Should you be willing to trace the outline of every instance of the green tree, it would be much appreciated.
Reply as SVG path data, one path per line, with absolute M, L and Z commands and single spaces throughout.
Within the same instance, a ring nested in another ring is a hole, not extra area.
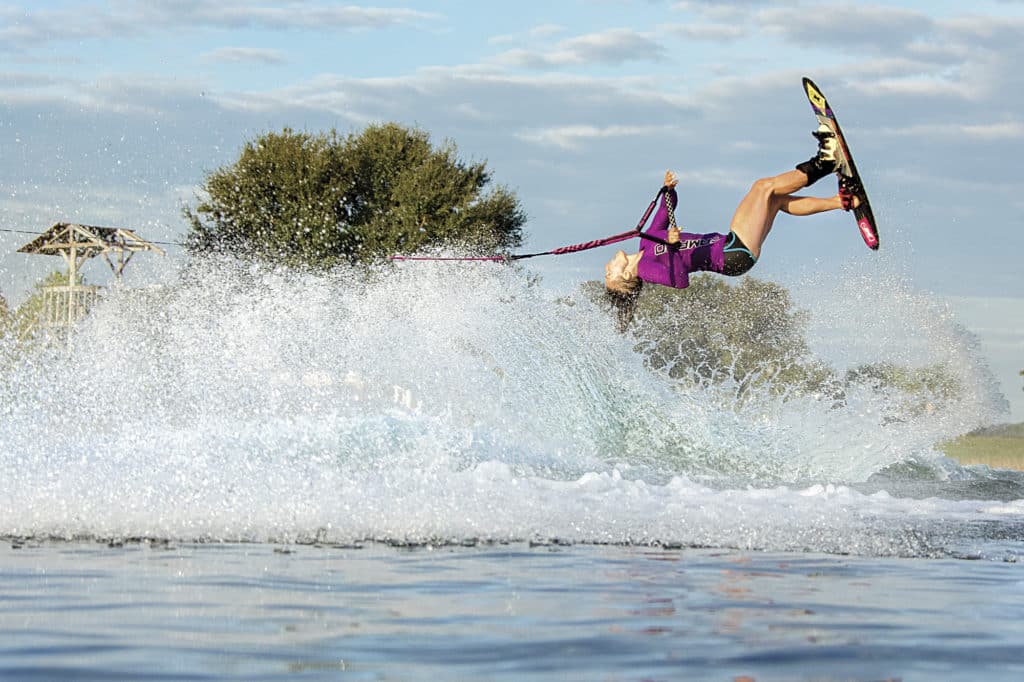
M 729 380 L 736 381 L 742 393 L 753 386 L 765 384 L 777 392 L 825 393 L 837 397 L 841 387 L 833 372 L 824 364 L 812 358 L 805 337 L 808 314 L 795 307 L 787 290 L 780 285 L 746 276 L 736 286 L 715 275 L 701 274 L 690 277 L 690 285 L 685 291 L 659 286 L 645 286 L 640 294 L 631 331 L 651 367 L 665 372 L 674 379 L 702 383 L 718 383 Z M 603 285 L 597 281 L 586 285 L 593 296 L 603 296 Z
M 919 368 L 909 368 L 886 362 L 861 365 L 846 372 L 846 383 L 859 383 L 871 386 L 880 390 L 893 389 L 909 394 L 925 395 L 941 400 L 949 400 L 955 398 L 960 392 L 960 382 L 948 372 L 944 365 L 937 364 Z
M 514 193 L 501 186 L 484 192 L 492 178 L 484 163 L 466 163 L 458 159 L 456 146 L 449 141 L 435 149 L 426 132 L 389 123 L 369 126 L 358 135 L 312 134 L 285 129 L 280 133 L 268 133 L 245 145 L 237 162 L 208 174 L 203 187 L 205 197 L 194 209 L 186 206 L 184 213 L 191 226 L 188 242 L 190 252 L 216 250 L 316 267 L 329 267 L 339 262 L 366 263 L 394 254 L 413 252 L 432 245 L 453 244 L 489 250 L 505 250 L 520 246 L 525 216 Z
M 890 396 L 888 421 L 894 421 L 938 410 L 953 402 L 962 392 L 961 382 L 941 363 L 918 368 L 905 367 L 886 362 L 861 365 L 846 372 L 846 385 L 856 384 L 865 385 L 878 392 Z

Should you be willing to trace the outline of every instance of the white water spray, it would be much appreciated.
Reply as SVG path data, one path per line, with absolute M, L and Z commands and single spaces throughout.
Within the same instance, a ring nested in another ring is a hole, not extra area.
M 785 401 L 766 391 L 737 403 L 726 390 L 681 388 L 646 367 L 629 339 L 616 333 L 608 314 L 581 296 L 559 297 L 511 268 L 482 263 L 403 267 L 364 281 L 347 271 L 315 276 L 222 262 L 190 268 L 178 284 L 149 290 L 116 291 L 80 326 L 71 349 L 23 357 L 5 379 L 0 468 L 8 493 L 0 503 L 0 534 L 11 536 L 157 537 L 183 540 L 334 541 L 520 540 L 556 537 L 572 541 L 790 548 L 911 554 L 930 551 L 918 529 L 887 520 L 920 503 L 883 494 L 866 496 L 846 486 L 902 460 L 935 458 L 934 443 L 977 425 L 991 414 L 992 402 L 977 385 L 984 366 L 951 321 L 932 318 L 930 362 L 954 359 L 967 389 L 952 417 L 924 414 L 886 422 L 887 404 L 876 392 L 850 393 L 844 405 L 809 397 Z M 921 302 L 895 291 L 901 315 Z M 962 503 L 944 502 L 935 508 L 959 515 Z

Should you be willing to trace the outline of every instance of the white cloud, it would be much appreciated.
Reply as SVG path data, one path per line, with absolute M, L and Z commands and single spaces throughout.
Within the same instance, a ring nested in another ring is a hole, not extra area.
M 224 47 L 213 50 L 202 55 L 203 59 L 214 62 L 241 63 L 259 63 L 268 65 L 283 64 L 287 62 L 287 57 L 283 51 L 274 49 L 242 47 Z
M 766 33 L 778 35 L 791 42 L 806 46 L 824 46 L 843 52 L 866 48 L 883 51 L 901 50 L 918 36 L 929 33 L 934 27 L 934 21 L 925 13 L 897 7 L 877 5 L 830 4 L 826 7 L 792 7 L 764 9 L 757 12 L 756 21 Z
M 488 39 L 488 44 L 501 45 L 528 42 L 533 40 L 550 38 L 567 30 L 563 26 L 556 24 L 541 24 L 530 29 L 524 33 L 518 33 L 504 34 L 493 36 Z
M 966 100 L 975 99 L 978 93 L 974 84 L 958 79 L 923 73 L 908 77 L 880 78 L 871 82 L 864 82 L 855 87 L 862 92 L 870 92 L 875 96 L 886 96 L 904 99 L 913 97 L 930 99 L 941 98 Z
M 528 130 L 515 134 L 520 139 L 533 143 L 544 145 L 554 145 L 562 149 L 571 150 L 579 149 L 583 142 L 602 139 L 662 135 L 673 133 L 672 128 L 665 126 L 639 126 L 617 125 L 604 126 L 582 125 L 570 125 Z
M 565 27 L 557 24 L 543 24 L 534 27 L 529 30 L 529 36 L 537 38 L 546 38 L 556 35 L 565 31 Z
M 718 188 L 726 188 L 741 195 L 743 190 L 749 188 L 752 182 L 752 178 L 737 173 L 735 168 L 722 168 L 709 166 L 696 171 L 675 171 L 680 183 L 680 187 L 684 192 L 687 187 Z
M 713 23 L 709 22 L 695 22 L 697 23 L 671 25 L 666 27 L 666 31 L 685 39 L 698 41 L 725 42 L 738 40 L 748 34 L 748 28 L 741 22 Z
M 385 28 L 398 25 L 419 26 L 433 24 L 441 18 L 439 14 L 402 8 L 361 7 L 323 2 L 316 3 L 295 1 L 270 4 L 253 0 L 222 0 L 218 2 L 167 0 L 123 0 L 104 6 L 74 4 L 56 9 L 26 9 L 13 6 L 0 7 L 0 51 L 21 52 L 59 41 L 122 39 L 170 29 L 195 31 L 204 28 L 236 29 L 253 28 L 281 31 L 295 29 L 319 31 L 346 31 Z
M 201 96 L 206 87 L 197 79 L 189 79 L 143 76 L 134 77 L 115 75 L 101 77 L 91 81 L 82 82 L 68 78 L 55 78 L 25 74 L 9 81 L 0 78 L 0 93 L 8 104 L 35 105 L 60 109 L 72 105 L 88 112 L 103 112 L 122 115 L 142 115 L 148 117 L 164 117 L 170 108 L 180 107 L 180 103 Z
M 561 49 L 576 55 L 585 62 L 594 61 L 605 63 L 620 63 L 632 60 L 655 60 L 666 54 L 664 48 L 647 35 L 630 29 L 613 29 L 607 31 L 585 35 L 563 41 L 560 45 Z
M 998 49 L 999 45 L 994 45 L 988 42 L 994 40 L 1016 43 L 1020 40 L 1021 34 L 1024 30 L 1024 18 L 1007 17 L 1003 16 L 998 17 L 974 15 L 965 15 L 938 21 L 937 25 L 951 35 L 960 39 L 981 40 L 989 47 Z
M 579 112 L 608 110 L 613 111 L 626 107 L 637 110 L 631 102 L 638 93 L 645 93 L 644 109 L 653 115 L 665 105 L 665 100 L 651 90 L 658 82 L 650 77 L 620 78 L 600 78 L 550 72 L 534 75 L 520 75 L 479 67 L 430 67 L 408 75 L 388 78 L 351 78 L 334 75 L 323 75 L 282 88 L 255 92 L 229 92 L 216 95 L 218 101 L 240 110 L 265 111 L 303 109 L 317 109 L 353 119 L 395 116 L 402 118 L 411 112 L 420 117 L 441 110 L 447 118 L 462 112 L 466 119 L 510 122 L 543 119 L 559 121 L 559 126 L 579 117 Z
M 56 86 L 66 86 L 75 83 L 71 79 L 54 76 L 20 72 L 9 71 L 0 73 L 0 89 L 8 89 L 11 93 L 21 90 L 33 90 Z
M 438 14 L 403 8 L 362 7 L 350 5 L 340 6 L 333 3 L 287 2 L 270 5 L 250 0 L 221 0 L 215 3 L 205 2 L 182 3 L 175 0 L 163 0 L 159 2 L 148 1 L 135 3 L 135 16 L 160 20 L 176 26 L 214 26 L 224 28 L 242 28 L 255 26 L 260 28 L 278 30 L 299 28 L 321 30 L 345 30 L 382 28 L 395 25 L 411 25 L 438 19 Z
M 599 64 L 621 64 L 631 61 L 656 61 L 665 57 L 667 53 L 664 47 L 645 34 L 629 29 L 612 29 L 602 32 L 583 35 L 561 41 L 552 50 L 513 49 L 495 57 L 498 63 L 510 66 L 539 69 L 576 65 Z
M 988 141 L 1013 140 L 1024 140 L 1024 122 L 1020 121 L 1005 122 L 982 124 L 956 124 L 910 125 L 892 128 L 882 128 L 879 133 L 896 136 L 912 136 L 931 139 L 938 138 L 947 138 L 959 140 L 966 138 Z
M 693 12 L 709 20 L 717 22 L 740 22 L 750 16 L 758 5 L 779 5 L 778 0 L 732 0 L 728 2 L 720 0 L 697 0 L 693 1 L 675 2 L 670 9 L 682 12 Z

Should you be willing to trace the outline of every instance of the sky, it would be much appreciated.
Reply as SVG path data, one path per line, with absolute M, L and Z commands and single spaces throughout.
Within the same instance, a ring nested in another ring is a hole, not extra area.
M 753 275 L 779 281 L 853 264 L 894 272 L 950 309 L 978 339 L 1018 421 L 1024 418 L 1024 283 L 1019 262 L 1024 246 L 1024 188 L 1019 171 L 1024 135 L 1024 0 L 835 2 L 600 0 L 387 2 L 138 0 L 95 2 L 0 0 L 0 231 L 0 293 L 14 306 L 60 261 L 15 252 L 31 235 L 59 221 L 131 227 L 152 241 L 180 242 L 186 230 L 181 207 L 193 204 L 206 173 L 235 161 L 244 142 L 279 129 L 358 131 L 371 122 L 395 121 L 427 130 L 435 142 L 452 140 L 465 160 L 486 160 L 496 182 L 515 190 L 528 216 L 526 250 L 544 250 L 632 228 L 670 167 L 681 177 L 679 220 L 692 231 L 725 231 L 735 205 L 755 179 L 788 170 L 814 153 L 813 120 L 799 81 L 805 74 L 817 82 L 838 114 L 872 200 L 883 243 L 877 254 L 866 249 L 848 215 L 779 219 Z M 532 261 L 551 285 L 600 277 L 607 252 Z M 158 256 L 140 255 L 129 267 L 129 281 L 150 281 L 171 269 Z M 167 260 L 183 259 L 182 249 L 168 245 Z

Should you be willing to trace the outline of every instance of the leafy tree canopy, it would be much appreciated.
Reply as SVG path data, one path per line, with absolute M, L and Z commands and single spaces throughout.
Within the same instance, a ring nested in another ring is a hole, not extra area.
M 961 382 L 943 363 L 914 368 L 883 362 L 859 365 L 839 377 L 830 367 L 812 355 L 805 337 L 808 313 L 795 307 L 788 291 L 780 285 L 746 276 L 733 285 L 728 279 L 708 274 L 691 276 L 689 288 L 681 290 L 658 286 L 645 286 L 640 293 L 629 330 L 650 367 L 680 381 L 703 383 L 735 382 L 741 395 L 755 385 L 764 385 L 777 394 L 817 394 L 841 404 L 848 398 L 848 391 L 855 386 L 864 386 L 885 396 L 890 410 L 885 421 L 902 420 L 952 406 L 963 391 Z M 596 301 L 604 300 L 604 283 L 593 281 L 582 285 L 589 296 Z
M 682 290 L 659 286 L 646 286 L 641 290 L 631 331 L 651 368 L 665 371 L 673 379 L 715 383 L 733 379 L 743 391 L 756 384 L 768 383 L 775 391 L 826 392 L 834 396 L 841 390 L 838 380 L 827 366 L 812 358 L 805 337 L 807 312 L 795 308 L 788 291 L 780 285 L 746 276 L 735 285 L 716 275 L 700 274 L 691 277 L 689 288 Z M 591 282 L 585 285 L 594 297 L 602 297 L 604 288 L 601 282 Z
M 315 134 L 291 131 L 265 134 L 244 146 L 239 160 L 208 175 L 203 187 L 206 198 L 184 212 L 191 225 L 188 243 L 190 252 L 217 250 L 316 267 L 329 267 L 339 262 L 366 263 L 396 253 L 410 253 L 432 245 L 454 243 L 487 250 L 505 250 L 520 246 L 525 215 L 514 193 L 501 186 L 484 192 L 492 177 L 484 163 L 466 163 L 458 159 L 455 145 L 449 141 L 435 149 L 424 131 L 391 123 L 369 126 L 360 133 L 342 137 L 335 132 Z
M 846 377 L 847 383 L 859 383 L 871 386 L 880 390 L 893 389 L 909 394 L 921 394 L 931 396 L 937 399 L 948 400 L 955 398 L 961 391 L 961 384 L 941 363 L 919 368 L 911 368 L 900 366 L 887 362 L 871 364 L 865 364 L 847 371 Z
M 886 362 L 861 365 L 846 372 L 846 385 L 861 384 L 890 397 L 890 410 L 895 416 L 890 415 L 886 420 L 894 421 L 938 410 L 952 404 L 962 393 L 963 385 L 942 363 L 915 368 L 901 366 Z

